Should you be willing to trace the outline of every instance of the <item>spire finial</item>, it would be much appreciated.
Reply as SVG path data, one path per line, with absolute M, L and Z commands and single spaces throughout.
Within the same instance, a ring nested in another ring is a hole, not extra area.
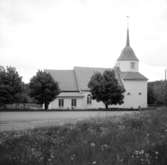
M 129 46 L 130 45 L 129 32 L 129 16 L 127 16 L 127 37 L 126 46 Z

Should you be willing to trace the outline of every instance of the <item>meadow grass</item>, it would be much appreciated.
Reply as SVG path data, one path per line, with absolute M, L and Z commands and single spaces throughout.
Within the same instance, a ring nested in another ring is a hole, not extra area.
M 80 122 L 76 124 L 67 124 L 63 126 L 59 126 L 44 128 L 37 128 L 32 130 L 4 132 L 0 133 L 0 164 L 3 165 L 166 165 L 167 163 L 167 108 L 162 108 L 155 111 L 144 111 L 131 116 L 130 114 L 123 117 L 109 117 L 101 119 L 94 119 Z

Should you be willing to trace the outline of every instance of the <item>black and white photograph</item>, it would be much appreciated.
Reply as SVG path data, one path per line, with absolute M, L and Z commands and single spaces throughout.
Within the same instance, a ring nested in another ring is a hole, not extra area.
M 0 165 L 167 165 L 167 160 L 167 35 L 167 0 L 42 0 L 0 0 Z

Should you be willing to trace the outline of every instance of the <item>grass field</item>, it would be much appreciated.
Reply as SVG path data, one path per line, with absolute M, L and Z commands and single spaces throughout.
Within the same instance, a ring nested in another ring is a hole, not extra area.
M 59 125 L 63 125 L 67 123 L 75 123 L 79 121 L 95 118 L 103 118 L 111 116 L 123 116 L 127 114 L 131 114 L 140 113 L 137 111 L 65 111 L 67 112 L 61 111 L 20 111 L 22 112 L 16 111 L 12 111 L 10 112 L 0 112 L 0 132 L 8 130 L 22 130 L 34 128 L 43 127 L 55 126 Z
M 167 108 L 162 108 L 155 111 L 145 111 L 132 115 L 128 115 L 120 117 L 107 117 L 99 119 L 94 119 L 80 122 L 76 124 L 68 124 L 68 125 L 44 128 L 37 128 L 32 130 L 0 132 L 0 164 L 3 165 L 166 165 L 167 163 Z

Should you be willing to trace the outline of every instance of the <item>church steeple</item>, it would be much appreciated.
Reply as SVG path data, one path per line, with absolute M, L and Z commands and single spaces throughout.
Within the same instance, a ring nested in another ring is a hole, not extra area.
M 127 15 L 127 33 L 126 40 L 126 44 L 124 48 L 121 53 L 121 54 L 118 59 L 117 61 L 139 61 L 130 45 L 129 30 L 129 25 L 128 21 L 129 17 Z
M 117 60 L 117 66 L 119 66 L 120 70 L 123 71 L 128 72 L 126 71 L 131 72 L 138 72 L 138 61 L 139 61 L 130 45 L 129 29 L 129 25 L 128 21 L 129 17 L 127 17 L 127 29 L 126 33 L 127 31 L 126 38 L 126 44 L 124 48 L 121 53 L 121 54 Z

